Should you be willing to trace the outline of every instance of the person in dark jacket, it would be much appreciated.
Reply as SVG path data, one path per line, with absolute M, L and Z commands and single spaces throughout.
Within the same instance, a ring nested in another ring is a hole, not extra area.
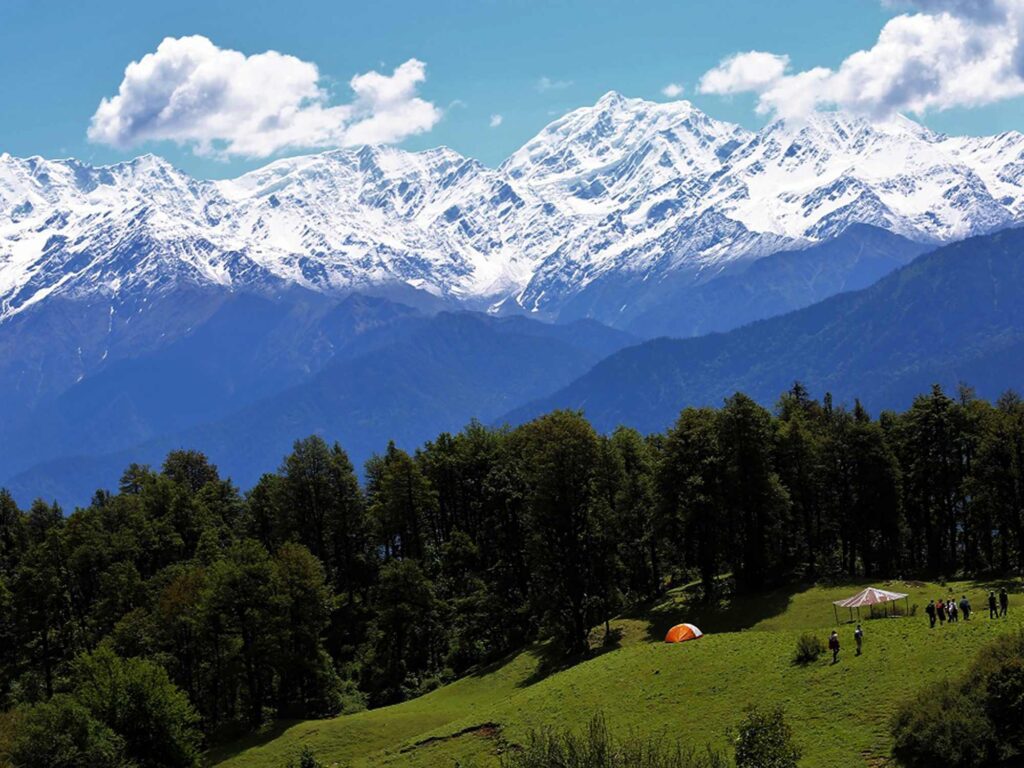
M 998 612 L 996 595 L 994 591 L 990 591 L 988 602 L 990 614 L 991 619 L 998 618 Z
M 943 602 L 941 599 L 936 601 L 936 610 L 938 617 L 940 625 L 944 625 L 946 618 L 946 609 L 944 601 Z
M 926 604 L 925 611 L 929 618 L 931 628 L 934 628 L 936 621 L 936 606 L 934 602 L 928 601 Z
M 1004 586 L 1000 591 L 999 597 L 1000 611 L 1000 616 L 1004 617 L 1007 616 L 1008 610 L 1008 592 Z
M 859 656 L 862 654 L 862 650 L 863 632 L 862 628 L 860 624 L 858 624 L 854 632 L 854 637 L 856 645 L 856 655 Z
M 828 645 L 833 654 L 833 664 L 837 663 L 840 649 L 840 643 L 837 631 L 833 630 L 828 642 Z
M 970 619 L 971 608 L 970 603 L 966 595 L 963 595 L 961 600 L 959 604 L 960 612 L 966 622 Z

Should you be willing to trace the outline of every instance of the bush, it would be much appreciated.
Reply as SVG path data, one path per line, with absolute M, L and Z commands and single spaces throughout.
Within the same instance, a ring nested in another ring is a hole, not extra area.
M 1001 638 L 980 651 L 974 663 L 961 680 L 940 682 L 924 688 L 898 709 L 892 724 L 894 740 L 893 755 L 901 765 L 911 768 L 939 765 L 962 768 L 987 765 L 1024 750 L 1024 671 L 1024 633 Z
M 159 765 L 168 768 L 193 768 L 199 765 L 201 737 L 198 727 L 198 717 L 186 695 L 171 682 L 165 670 L 154 662 L 138 658 L 122 659 L 104 645 L 94 651 L 77 657 L 72 666 L 73 696 L 95 718 L 117 733 L 124 743 L 125 754 L 140 765 Z
M 989 764 L 993 759 L 995 742 L 991 725 L 986 716 L 980 695 L 962 685 L 955 685 L 947 681 L 940 681 L 923 689 L 909 702 L 903 705 L 896 713 L 893 726 L 894 743 L 893 755 L 900 764 L 909 768 L 929 768 L 940 765 L 952 768 L 969 768 Z
M 15 721 L 12 742 L 8 748 L 11 764 L 20 768 L 126 768 L 132 764 L 124 757 L 122 740 L 111 730 L 93 717 L 87 709 L 68 695 L 59 694 L 47 702 L 20 708 L 11 714 Z
M 297 762 L 289 761 L 284 768 L 323 768 L 323 764 L 318 761 L 310 747 L 307 745 L 302 749 Z
M 737 768 L 795 768 L 801 756 L 801 751 L 794 742 L 792 730 L 785 721 L 781 708 L 765 711 L 755 707 L 749 710 L 747 715 L 740 725 L 735 750 L 735 762 Z
M 622 740 L 611 735 L 603 717 L 595 716 L 584 733 L 578 733 L 548 729 L 531 733 L 528 743 L 521 749 L 507 752 L 502 758 L 502 768 L 633 768 L 726 768 L 727 764 L 725 757 L 709 748 L 701 753 L 685 748 L 678 742 L 671 743 L 656 739 L 642 738 L 635 734 Z
M 825 650 L 825 644 L 818 636 L 812 633 L 804 633 L 797 639 L 796 649 L 794 657 L 794 663 L 804 665 L 811 663 L 817 660 Z
M 974 679 L 983 692 L 984 706 L 996 738 L 1003 749 L 1004 757 L 1013 752 L 1024 752 L 1024 700 L 1024 631 L 997 639 L 985 648 L 979 655 L 967 679 Z

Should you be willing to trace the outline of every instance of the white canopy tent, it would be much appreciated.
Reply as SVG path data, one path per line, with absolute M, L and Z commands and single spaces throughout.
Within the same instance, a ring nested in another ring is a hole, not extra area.
M 889 591 L 872 587 L 868 587 L 860 592 L 846 599 L 833 601 L 835 617 L 838 624 L 838 607 L 849 608 L 852 621 L 853 615 L 853 610 L 857 608 L 857 615 L 860 616 L 860 608 L 864 606 L 885 605 L 887 614 L 888 610 L 887 604 L 900 600 L 907 600 L 907 606 L 909 614 L 909 605 L 908 594 Z

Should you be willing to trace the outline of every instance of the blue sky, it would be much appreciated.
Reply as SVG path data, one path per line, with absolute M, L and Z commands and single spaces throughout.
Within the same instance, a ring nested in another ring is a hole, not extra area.
M 658 2 L 481 0 L 333 2 L 307 0 L 230 2 L 179 0 L 173 3 L 0 1 L 0 150 L 16 155 L 74 156 L 93 163 L 107 163 L 152 150 L 198 177 L 225 177 L 264 163 L 271 157 L 309 151 L 292 145 L 256 144 L 252 151 L 252 128 L 226 152 L 188 140 L 183 144 L 124 129 L 120 114 L 111 116 L 90 140 L 87 133 L 101 100 L 116 95 L 127 65 L 155 51 L 163 39 L 202 35 L 216 48 L 252 56 L 272 49 L 316 68 L 318 139 L 319 145 L 377 133 L 337 133 L 320 124 L 348 112 L 331 111 L 354 100 L 349 81 L 354 75 L 376 71 L 386 76 L 411 59 L 422 63 L 422 70 L 410 71 L 402 108 L 419 105 L 419 112 L 394 111 L 393 122 L 412 120 L 419 126 L 407 139 L 393 125 L 384 135 L 410 150 L 445 144 L 494 166 L 564 111 L 594 102 L 607 90 L 663 101 L 667 84 L 681 84 L 686 97 L 713 116 L 757 127 L 782 103 L 764 85 L 738 81 L 734 71 L 725 85 L 699 92 L 701 77 L 731 55 L 760 50 L 787 57 L 788 72 L 797 73 L 817 67 L 839 68 L 846 56 L 874 46 L 883 27 L 896 16 L 958 0 L 918 0 L 917 10 L 872 0 L 735 0 Z M 961 106 L 956 94 L 928 109 L 922 121 L 941 132 L 979 134 L 1024 128 L 1024 100 L 1011 87 L 993 104 Z M 206 130 L 177 124 L 160 128 L 167 133 Z M 840 90 L 855 88 L 848 83 L 830 86 L 829 97 Z M 379 107 L 378 88 L 370 112 Z

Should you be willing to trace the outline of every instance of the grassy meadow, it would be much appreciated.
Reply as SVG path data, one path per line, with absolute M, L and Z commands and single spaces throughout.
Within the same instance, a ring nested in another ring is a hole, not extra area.
M 666 601 L 645 612 L 614 620 L 611 642 L 589 660 L 558 671 L 549 670 L 542 648 L 529 649 L 410 702 L 332 719 L 279 724 L 262 733 L 210 752 L 209 763 L 224 768 L 283 768 L 307 744 L 323 764 L 360 768 L 378 766 L 489 768 L 499 765 L 501 752 L 524 740 L 531 729 L 549 726 L 583 727 L 595 713 L 603 713 L 612 729 L 678 737 L 690 744 L 724 747 L 747 704 L 782 705 L 804 751 L 803 765 L 825 768 L 886 764 L 890 748 L 889 720 L 897 705 L 917 688 L 937 677 L 959 675 L 980 647 L 1001 633 L 1024 628 L 1024 598 L 1013 590 L 1007 619 L 990 620 L 985 602 L 989 583 L 963 582 L 940 585 L 897 581 L 870 584 L 909 594 L 917 615 L 897 618 L 870 618 L 863 610 L 864 654 L 856 657 L 848 611 L 836 625 L 831 602 L 855 593 L 870 582 L 773 592 L 713 610 L 689 605 L 685 588 L 670 593 Z M 925 600 L 967 592 L 975 609 L 971 621 L 930 629 L 922 609 Z M 831 653 L 804 667 L 791 663 L 799 634 L 810 630 L 824 638 L 836 626 L 844 643 L 839 664 L 831 665 Z M 707 634 L 702 639 L 675 646 L 661 642 L 666 628 L 683 620 L 698 624 Z M 603 629 L 594 632 L 595 642 L 603 640 Z

